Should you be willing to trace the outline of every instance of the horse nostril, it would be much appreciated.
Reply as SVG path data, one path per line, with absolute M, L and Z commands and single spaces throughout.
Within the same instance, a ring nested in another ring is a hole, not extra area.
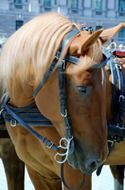
M 92 169 L 96 168 L 97 164 L 94 160 L 89 166 L 89 168 L 93 168 Z
M 86 167 L 87 170 L 92 171 L 96 170 L 101 164 L 101 160 L 99 159 L 89 159 L 91 160 L 87 160 Z

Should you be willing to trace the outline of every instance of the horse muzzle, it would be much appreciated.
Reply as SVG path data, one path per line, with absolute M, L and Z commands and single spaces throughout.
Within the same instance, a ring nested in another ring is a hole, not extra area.
M 90 174 L 91 174 L 99 167 L 103 164 L 107 157 L 108 153 L 107 148 L 106 151 L 105 150 L 103 154 L 101 151 L 100 155 L 98 152 L 94 151 L 93 151 L 90 153 L 89 153 L 85 151 L 86 152 L 82 151 L 79 151 L 75 149 L 73 153 L 68 156 L 68 160 L 69 166 L 70 164 L 73 168 L 78 169 L 83 173 Z M 83 152 L 83 154 L 81 153 Z

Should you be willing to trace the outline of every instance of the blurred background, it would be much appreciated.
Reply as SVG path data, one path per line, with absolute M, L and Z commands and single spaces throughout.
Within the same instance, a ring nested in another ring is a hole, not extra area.
M 72 21 L 84 24 L 93 26 L 97 29 L 104 27 L 105 28 L 113 26 L 125 21 L 125 0 L 71 0 L 0 0 L 0 44 L 4 43 L 5 40 L 16 30 L 26 22 L 37 15 L 44 12 L 55 11 L 65 15 L 71 19 Z M 123 28 L 115 38 L 115 41 L 119 43 L 125 43 L 125 28 Z

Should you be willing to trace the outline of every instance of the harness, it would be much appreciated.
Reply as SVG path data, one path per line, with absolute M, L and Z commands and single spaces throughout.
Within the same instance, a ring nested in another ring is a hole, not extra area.
M 60 113 L 64 121 L 65 125 L 65 131 L 66 135 L 60 139 L 58 147 L 57 145 L 56 145 L 51 141 L 37 132 L 36 130 L 31 127 L 34 126 L 43 126 L 52 127 L 52 123 L 46 118 L 41 114 L 34 103 L 28 106 L 21 108 L 16 108 L 9 104 L 9 99 L 8 97 L 3 100 L 1 113 L 4 119 L 4 120 L 9 121 L 12 127 L 15 127 L 17 122 L 18 123 L 24 127 L 24 128 L 41 141 L 50 149 L 51 149 L 58 152 L 55 155 L 55 160 L 59 163 L 63 165 L 67 160 L 69 154 L 71 154 L 74 150 L 74 142 L 73 138 L 72 125 L 70 116 L 68 112 L 67 104 L 66 91 L 66 78 L 64 73 L 66 69 L 66 63 L 67 61 L 73 64 L 78 64 L 79 60 L 79 58 L 72 56 L 66 55 L 65 59 L 61 60 L 61 62 L 58 67 L 59 90 L 60 94 Z M 52 74 L 58 61 L 60 58 L 61 53 L 59 50 L 56 54 L 54 59 L 50 67 L 45 74 L 43 79 L 40 83 L 36 89 L 33 94 L 34 98 L 42 88 L 48 79 Z M 79 34 L 79 30 L 76 29 L 76 28 L 72 28 L 74 29 L 68 33 L 63 42 L 60 49 L 63 50 L 66 46 L 75 36 Z M 106 64 L 109 58 L 106 58 L 103 62 L 95 64 L 92 68 L 95 69 L 103 69 Z M 66 187 L 70 188 L 68 187 L 63 178 L 63 181 Z M 64 151 L 59 151 L 62 150 Z M 81 183 L 80 186 L 81 188 Z
M 113 116 L 111 121 L 108 121 L 108 141 L 111 142 L 119 142 L 125 140 L 125 128 L 123 118 L 124 120 L 125 106 L 125 75 L 121 66 L 116 59 L 116 57 L 111 51 L 111 53 L 105 49 L 105 53 L 104 53 L 107 57 L 107 51 L 109 55 L 110 53 L 110 58 L 106 65 L 108 65 L 111 72 L 112 82 L 112 102 L 111 106 L 112 116 Z
M 108 122 L 108 138 L 109 154 L 110 154 L 116 142 L 118 143 L 125 140 L 125 126 L 124 122 L 125 106 L 125 73 L 123 73 L 123 70 L 121 66 L 116 59 L 116 57 L 115 53 L 110 51 L 105 48 L 103 50 L 106 57 L 109 57 L 107 64 L 108 65 L 111 72 L 112 82 L 112 101 L 111 106 L 112 116 L 113 116 L 111 120 L 109 121 Z M 97 170 L 96 174 L 98 175 L 96 176 L 100 175 L 103 165 L 101 165 Z

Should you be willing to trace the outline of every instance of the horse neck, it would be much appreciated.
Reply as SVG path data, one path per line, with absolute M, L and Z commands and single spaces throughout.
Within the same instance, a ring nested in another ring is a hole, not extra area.
M 40 111 L 45 114 L 48 118 L 50 118 L 58 113 L 60 108 L 59 95 L 58 77 L 58 73 L 55 71 L 52 76 L 50 76 L 46 83 L 44 85 L 40 90 L 36 96 L 35 99 L 35 101 Z M 38 85 L 37 83 L 36 88 Z
M 15 81 L 12 81 L 9 89 L 10 103 L 15 106 L 18 107 L 22 107 L 30 104 L 34 101 L 32 95 L 32 86 L 28 85 L 30 84 L 25 84 L 23 87 L 19 79 L 17 78 L 15 79 L 13 80 Z
M 60 136 L 64 136 L 64 122 L 60 112 L 60 100 L 59 91 L 58 78 L 58 74 L 56 70 L 50 77 L 39 92 L 36 96 L 35 98 L 35 102 L 40 112 L 51 121 L 56 129 L 60 135 Z M 36 88 L 38 85 L 37 83 Z

